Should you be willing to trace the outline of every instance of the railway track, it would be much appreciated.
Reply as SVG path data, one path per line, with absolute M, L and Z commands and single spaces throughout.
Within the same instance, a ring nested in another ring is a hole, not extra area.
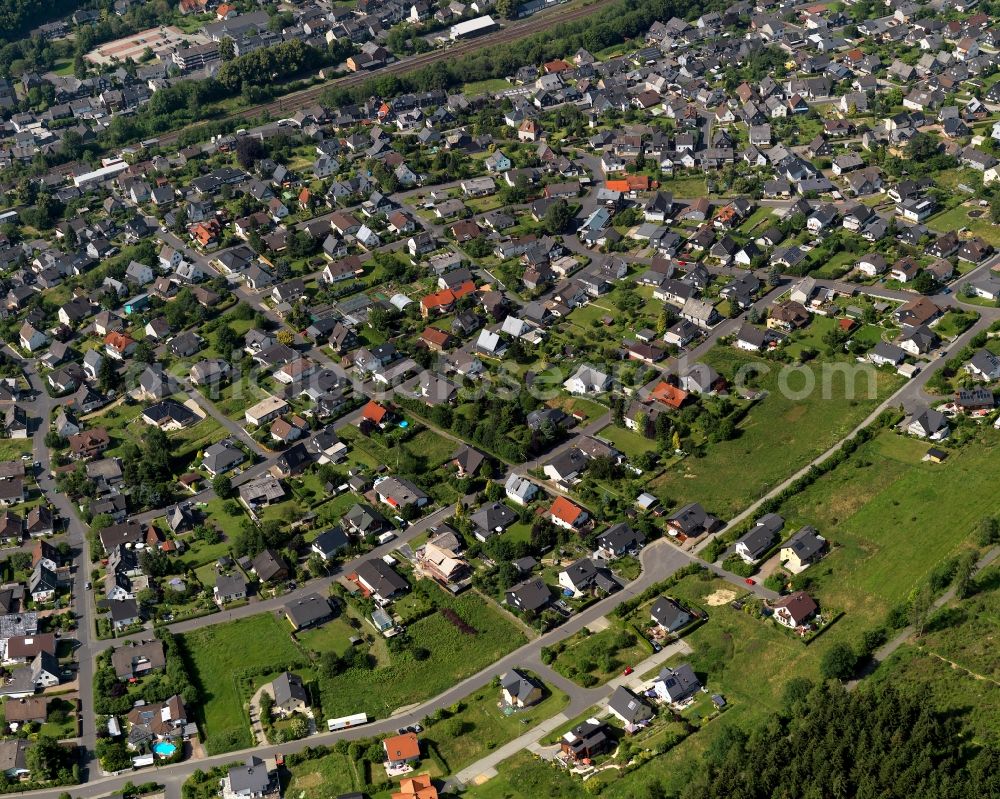
M 336 87 L 345 88 L 362 84 L 372 78 L 382 75 L 405 75 L 439 61 L 446 61 L 501 44 L 515 42 L 559 24 L 571 22 L 592 15 L 606 6 L 598 1 L 590 4 L 567 9 L 560 7 L 540 12 L 524 20 L 512 21 L 495 34 L 460 42 L 452 46 L 405 58 L 375 70 L 354 73 L 294 92 L 277 99 L 241 109 L 237 112 L 213 118 L 210 123 L 235 119 L 251 119 L 266 113 L 279 117 L 296 111 L 319 100 L 328 89 Z M 157 136 L 160 145 L 174 143 L 184 131 L 198 128 L 210 121 L 204 121 Z

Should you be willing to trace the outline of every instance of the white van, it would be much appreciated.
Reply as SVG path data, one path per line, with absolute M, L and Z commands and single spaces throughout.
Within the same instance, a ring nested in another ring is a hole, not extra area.
M 378 542 L 380 545 L 385 544 L 395 539 L 396 537 L 395 532 L 388 532 L 381 534 L 378 538 Z

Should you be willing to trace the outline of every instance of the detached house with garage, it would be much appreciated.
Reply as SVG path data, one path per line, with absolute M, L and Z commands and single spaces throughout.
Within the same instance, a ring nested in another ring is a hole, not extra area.
M 759 519 L 755 525 L 736 542 L 735 551 L 747 564 L 754 564 L 770 549 L 784 524 L 783 518 L 777 514 L 769 513 Z
M 673 633 L 687 625 L 693 618 L 689 612 L 674 600 L 666 597 L 659 597 L 654 603 L 650 611 L 652 621 L 656 623 L 664 632 Z
M 377 558 L 373 558 L 363 562 L 357 567 L 354 577 L 359 587 L 367 594 L 380 604 L 384 605 L 406 592 L 409 588 L 408 582 L 383 560 Z

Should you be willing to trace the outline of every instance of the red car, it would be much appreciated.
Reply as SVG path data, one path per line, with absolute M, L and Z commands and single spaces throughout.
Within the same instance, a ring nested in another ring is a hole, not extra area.
M 745 578 L 745 583 L 748 585 L 755 585 L 755 581 L 751 578 Z
M 633 672 L 633 667 L 629 666 L 627 666 L 623 672 L 623 676 L 627 676 L 632 674 Z

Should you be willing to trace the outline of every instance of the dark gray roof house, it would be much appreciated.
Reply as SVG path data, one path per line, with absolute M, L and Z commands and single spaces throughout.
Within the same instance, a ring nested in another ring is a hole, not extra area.
M 261 797 L 270 792 L 273 784 L 273 777 L 262 760 L 255 756 L 250 756 L 244 765 L 235 766 L 229 769 L 226 779 L 229 784 L 229 791 L 234 795 L 240 797 Z
M 667 524 L 671 535 L 683 534 L 688 537 L 697 536 L 707 532 L 711 532 L 718 528 L 721 524 L 720 520 L 705 511 L 699 503 L 690 503 L 676 511 L 667 518 Z
M 324 597 L 316 593 L 311 593 L 301 598 L 288 602 L 284 607 L 285 614 L 291 624 L 298 630 L 306 629 L 332 618 L 333 612 L 330 602 Z
M 541 578 L 530 578 L 509 589 L 505 592 L 505 600 L 507 604 L 521 611 L 528 612 L 535 612 L 548 605 L 552 598 L 551 591 Z
M 281 555 L 270 549 L 265 549 L 253 559 L 253 570 L 262 582 L 266 582 L 284 579 L 288 574 L 288 567 Z
M 389 529 L 391 524 L 376 510 L 366 505 L 356 504 L 341 518 L 341 523 L 349 530 L 360 536 L 367 537 L 375 536 Z
M 274 706 L 284 712 L 288 713 L 309 705 L 308 693 L 302 680 L 299 676 L 286 671 L 282 673 L 272 681 L 271 685 L 273 692 Z
M 406 591 L 409 587 L 408 582 L 390 566 L 381 559 L 374 558 L 362 562 L 357 568 L 355 572 L 359 585 L 378 600 L 386 601 Z
M 778 532 L 783 528 L 784 520 L 776 514 L 770 513 L 760 518 L 755 525 L 736 542 L 735 551 L 743 560 L 749 563 L 754 563 L 771 547 Z
M 597 547 L 608 557 L 618 557 L 641 548 L 645 542 L 645 537 L 641 532 L 634 530 L 627 522 L 619 522 L 597 537 Z
M 625 724 L 627 729 L 643 725 L 651 720 L 654 714 L 653 709 L 641 698 L 624 686 L 619 686 L 609 699 L 608 710 Z
M 654 690 L 662 699 L 672 702 L 682 701 L 701 688 L 701 684 L 689 663 L 683 663 L 674 668 L 663 668 L 654 683 Z
M 311 551 L 319 555 L 326 561 L 337 554 L 336 553 L 348 547 L 350 542 L 347 536 L 340 526 L 335 526 L 319 534 L 312 543 L 311 547 Z
M 675 601 L 666 597 L 659 597 L 653 605 L 650 612 L 652 620 L 668 632 L 674 632 L 688 623 L 692 618 L 691 614 Z
M 473 531 L 476 538 L 483 541 L 505 530 L 517 520 L 518 516 L 514 511 L 505 504 L 498 502 L 493 502 L 482 507 L 469 517 L 473 525 Z
M 517 669 L 512 669 L 501 678 L 500 685 L 505 694 L 511 699 L 513 703 L 521 707 L 528 706 L 540 700 L 542 693 L 542 687 L 538 682 Z

